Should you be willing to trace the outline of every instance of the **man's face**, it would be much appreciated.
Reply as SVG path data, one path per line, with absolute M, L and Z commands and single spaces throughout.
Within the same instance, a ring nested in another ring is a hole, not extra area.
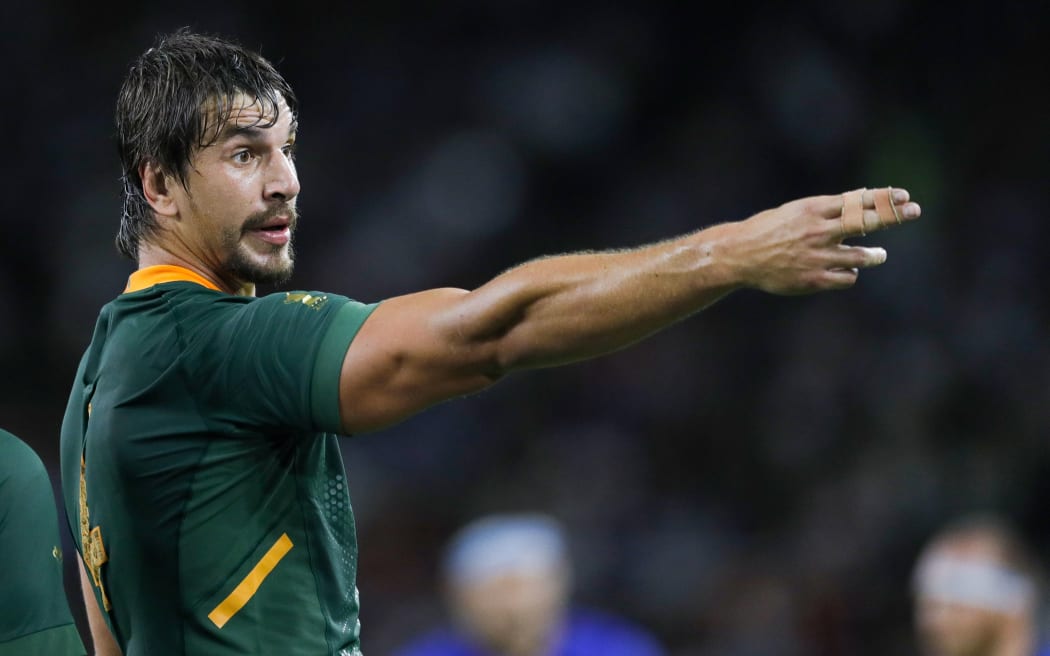
M 530 656 L 547 652 L 563 617 L 568 590 L 564 570 L 553 570 L 528 574 L 510 573 L 488 577 L 478 581 L 453 585 L 452 597 L 456 614 L 466 630 L 478 641 L 502 656 Z
M 915 621 L 922 652 L 930 656 L 979 656 L 996 652 L 1009 626 L 1025 613 L 1025 605 L 1019 604 L 1014 610 L 1004 599 L 1003 583 L 998 578 L 1002 564 L 998 543 L 984 535 L 951 538 L 930 548 L 920 561 L 918 589 L 915 604 Z
M 172 192 L 179 210 L 178 237 L 214 271 L 223 277 L 241 283 L 278 283 L 289 279 L 293 268 L 292 234 L 297 224 L 296 199 L 300 189 L 292 151 L 296 137 L 292 114 L 282 97 L 277 121 L 269 127 L 262 127 L 273 121 L 273 117 L 265 114 L 261 105 L 244 96 L 237 96 L 234 102 L 234 110 L 215 143 L 200 149 L 193 155 L 185 189 L 175 183 Z

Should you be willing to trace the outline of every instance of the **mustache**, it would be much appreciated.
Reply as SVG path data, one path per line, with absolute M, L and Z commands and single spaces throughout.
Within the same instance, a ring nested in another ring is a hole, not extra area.
M 260 228 L 276 218 L 280 216 L 286 216 L 289 221 L 289 229 L 294 231 L 298 221 L 299 213 L 295 207 L 286 203 L 279 203 L 262 212 L 249 216 L 242 225 L 242 233 Z

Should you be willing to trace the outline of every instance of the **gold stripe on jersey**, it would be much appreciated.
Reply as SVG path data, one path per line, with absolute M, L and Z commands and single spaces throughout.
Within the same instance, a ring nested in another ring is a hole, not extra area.
M 280 536 L 267 552 L 229 595 L 214 609 L 209 613 L 208 618 L 220 629 L 238 612 L 242 609 L 255 594 L 263 582 L 276 566 L 293 547 L 293 543 L 286 533 Z

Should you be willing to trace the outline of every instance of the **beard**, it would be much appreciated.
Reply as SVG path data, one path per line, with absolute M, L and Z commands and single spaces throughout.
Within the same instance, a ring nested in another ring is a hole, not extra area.
M 244 222 L 239 230 L 233 229 L 224 230 L 223 239 L 227 256 L 223 264 L 223 269 L 238 280 L 251 283 L 277 285 L 287 282 L 291 277 L 294 267 L 294 249 L 291 239 L 285 245 L 265 244 L 262 252 L 253 249 L 244 241 L 249 232 L 263 226 L 278 216 L 289 216 L 289 231 L 293 236 L 298 219 L 298 214 L 295 208 L 281 203 L 264 212 L 249 216 Z

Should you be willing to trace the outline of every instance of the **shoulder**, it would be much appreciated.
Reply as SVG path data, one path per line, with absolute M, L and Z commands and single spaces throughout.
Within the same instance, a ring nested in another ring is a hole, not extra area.
M 11 479 L 23 480 L 37 478 L 42 475 L 46 478 L 46 470 L 40 458 L 30 446 L 12 434 L 0 428 L 0 481 Z
M 226 296 L 222 300 L 212 302 L 210 310 L 231 310 L 249 321 L 262 317 L 292 320 L 299 318 L 306 320 L 320 319 L 337 311 L 351 301 L 344 296 L 327 292 L 298 290 L 277 292 L 258 297 L 246 297 Z
M 328 292 L 299 290 L 277 292 L 259 297 L 237 296 L 215 291 L 192 283 L 170 283 L 123 295 L 110 304 L 112 313 L 133 312 L 140 316 L 147 317 L 152 314 L 165 320 L 172 318 L 179 322 L 191 322 L 197 328 L 213 319 L 217 324 L 230 327 L 240 319 L 250 323 L 260 318 L 287 319 L 292 321 L 296 317 L 322 317 L 335 312 L 347 305 L 363 310 L 371 307 L 351 300 L 344 296 Z
M 611 614 L 587 609 L 575 609 L 571 614 L 567 639 L 582 653 L 601 653 L 606 656 L 661 656 L 664 652 L 654 637 L 645 630 L 629 621 Z
M 188 336 L 197 335 L 225 325 L 230 319 L 256 299 L 235 296 L 209 289 L 193 283 L 172 282 L 122 294 L 104 307 L 88 350 L 89 354 L 104 348 L 109 350 L 125 348 L 131 358 L 144 352 L 157 353 L 158 344 L 178 345 Z
M 374 309 L 375 305 L 367 305 L 341 295 L 315 291 L 286 291 L 261 297 L 245 309 L 237 321 L 231 323 L 230 327 L 237 331 L 267 326 L 273 330 L 272 334 L 282 334 L 276 331 L 292 331 L 299 339 L 311 335 L 320 336 L 332 329 L 339 335 L 353 336 Z
M 324 323 L 337 317 L 344 321 L 349 317 L 356 317 L 362 322 L 371 312 L 377 304 L 364 304 L 342 295 L 325 292 L 297 290 L 274 293 L 259 298 L 247 308 L 249 313 L 275 316 L 294 322 L 313 322 Z
M 291 306 L 295 308 L 304 308 L 316 311 L 324 309 L 330 304 L 341 304 L 349 301 L 346 297 L 336 294 L 317 291 L 294 290 L 270 294 L 257 299 L 261 302 L 284 306 Z
M 14 543 L 25 543 L 27 535 L 37 535 L 53 529 L 46 523 L 49 517 L 54 517 L 54 493 L 48 472 L 40 458 L 30 446 L 10 433 L 0 430 L 0 520 L 0 553 L 10 554 Z
M 260 299 L 232 295 L 188 282 L 172 282 L 122 294 L 105 306 L 102 311 L 114 317 L 121 317 L 131 314 L 141 317 L 174 315 L 179 316 L 187 312 L 211 312 L 234 311 L 245 307 Z

